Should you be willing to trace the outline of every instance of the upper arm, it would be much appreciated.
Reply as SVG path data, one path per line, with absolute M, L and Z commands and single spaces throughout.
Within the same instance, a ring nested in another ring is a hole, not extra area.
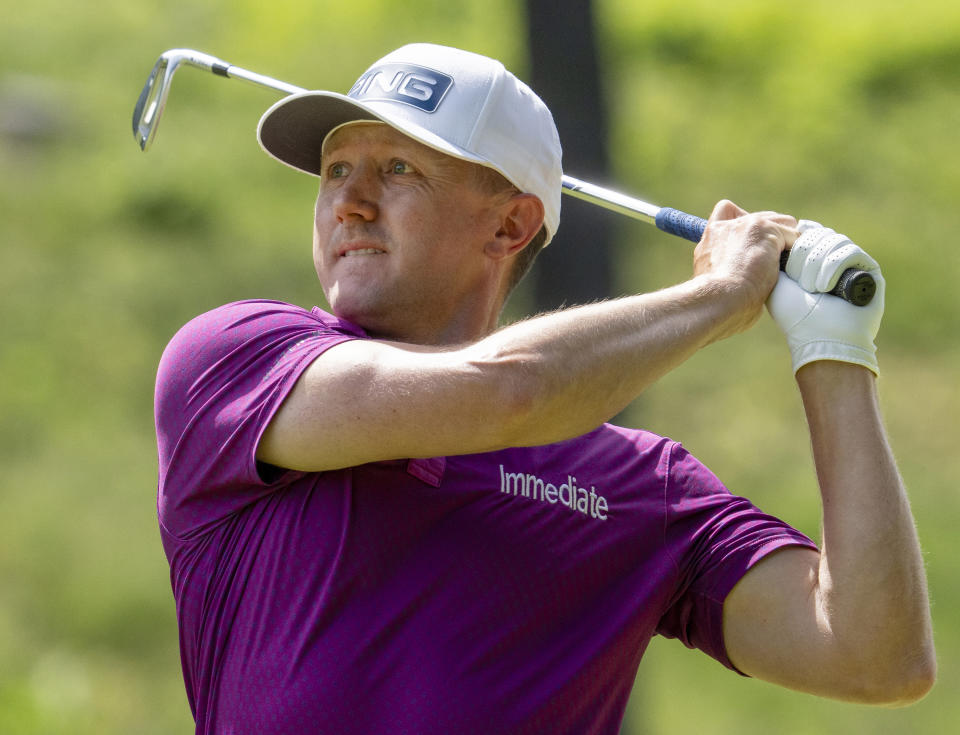
M 371 340 L 352 340 L 329 348 L 305 370 L 268 425 L 258 445 L 257 460 L 278 466 L 302 471 L 321 471 L 389 459 L 439 456 L 492 450 L 508 445 L 510 417 L 515 407 L 511 394 L 510 381 L 495 359 L 486 360 L 462 350 L 438 351 Z
M 816 592 L 819 554 L 812 549 L 790 546 L 770 554 L 748 570 L 726 597 L 723 608 L 723 630 L 725 647 L 730 660 L 740 671 L 754 677 L 793 688 L 816 693 L 815 684 L 823 676 L 829 633 L 822 625 L 817 612 Z
M 820 555 L 815 550 L 799 547 L 787 547 L 770 555 L 751 568 L 729 593 L 723 606 L 723 633 L 728 656 L 739 670 L 751 676 L 796 690 L 831 698 L 866 703 L 890 703 L 895 701 L 888 684 L 869 662 L 871 653 L 848 645 L 831 625 L 830 612 L 823 604 L 819 576 Z M 863 610 L 861 625 L 866 628 L 882 625 L 884 621 L 874 619 L 871 610 Z M 901 662 L 905 671 L 909 662 Z

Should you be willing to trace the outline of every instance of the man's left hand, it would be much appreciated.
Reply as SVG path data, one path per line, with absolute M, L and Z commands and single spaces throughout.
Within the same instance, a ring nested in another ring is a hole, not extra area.
M 790 348 L 794 373 L 807 363 L 822 360 L 832 360 L 862 365 L 878 375 L 879 370 L 874 342 L 883 314 L 885 284 L 877 262 L 845 236 L 811 221 L 801 221 L 799 228 L 802 233 L 793 245 L 786 266 L 767 302 L 768 310 L 786 336 Z M 872 300 L 867 306 L 856 306 L 828 293 L 836 284 L 842 273 L 850 267 L 870 272 L 878 287 Z

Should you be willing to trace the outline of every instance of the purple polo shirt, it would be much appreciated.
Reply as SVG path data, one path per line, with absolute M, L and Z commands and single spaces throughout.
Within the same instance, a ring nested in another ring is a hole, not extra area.
M 254 452 L 264 429 L 304 369 L 333 344 L 365 337 L 361 329 L 326 314 L 268 300 L 225 305 L 190 322 L 172 339 L 160 363 L 156 393 L 159 470 L 158 513 L 177 609 L 183 671 L 197 733 L 268 734 L 610 733 L 617 733 L 640 659 L 654 633 L 677 638 L 732 667 L 722 641 L 722 602 L 733 585 L 760 557 L 787 545 L 815 546 L 808 538 L 727 491 L 717 478 L 678 444 L 650 433 L 605 425 L 581 437 L 545 446 L 425 460 L 384 461 L 325 473 L 303 473 L 258 466 Z

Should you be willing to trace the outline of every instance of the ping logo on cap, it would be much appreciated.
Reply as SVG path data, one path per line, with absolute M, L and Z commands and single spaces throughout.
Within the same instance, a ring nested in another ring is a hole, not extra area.
M 361 76 L 349 91 L 348 96 L 355 99 L 395 101 L 413 106 L 429 113 L 434 112 L 453 83 L 451 76 L 417 65 L 396 63 L 380 65 L 369 70 Z

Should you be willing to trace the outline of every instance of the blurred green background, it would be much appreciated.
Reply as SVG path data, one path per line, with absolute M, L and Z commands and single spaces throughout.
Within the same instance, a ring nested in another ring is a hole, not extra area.
M 345 91 L 370 62 L 403 43 L 419 40 L 456 45 L 500 58 L 522 78 L 529 70 L 523 7 L 519 0 L 353 0 L 347 3 L 236 0 L 96 1 L 78 3 L 38 0 L 8 5 L 0 29 L 0 550 L 0 733 L 177 733 L 193 731 L 180 673 L 172 595 L 155 521 L 156 466 L 152 419 L 153 370 L 168 338 L 191 316 L 229 300 L 271 297 L 307 306 L 322 302 L 310 264 L 309 239 L 315 182 L 267 159 L 252 135 L 259 115 L 276 98 L 272 93 L 188 70 L 179 72 L 155 148 L 144 156 L 131 139 L 131 108 L 156 57 L 168 47 L 194 47 L 295 84 Z M 960 263 L 954 225 L 960 181 L 960 6 L 952 0 L 711 1 L 599 0 L 595 5 L 610 122 L 611 186 L 703 215 L 723 196 L 752 209 L 777 209 L 816 219 L 847 233 L 879 258 L 888 282 L 887 313 L 880 336 L 881 394 L 892 439 L 910 492 L 928 565 L 940 666 L 939 683 L 926 700 L 905 710 L 884 710 L 824 701 L 734 676 L 712 661 L 671 641 L 655 640 L 639 671 L 624 733 L 945 733 L 960 723 L 960 568 L 954 545 L 958 519 L 957 384 Z M 783 342 L 768 318 L 748 334 L 707 349 L 649 391 L 629 411 L 627 421 L 682 440 L 736 490 L 817 538 L 819 515 L 802 415 Z M 688 246 L 645 225 L 617 219 L 617 293 L 651 290 L 685 278 L 691 265 Z M 508 311 L 510 320 L 523 315 L 531 299 L 522 291 Z

